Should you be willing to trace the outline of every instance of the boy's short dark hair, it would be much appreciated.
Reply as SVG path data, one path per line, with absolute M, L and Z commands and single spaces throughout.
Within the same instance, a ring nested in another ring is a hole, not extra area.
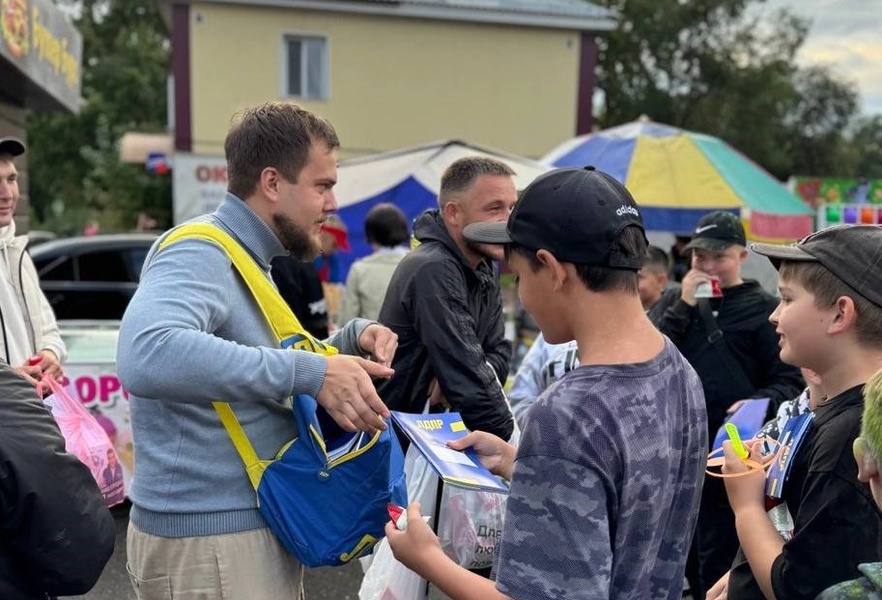
M 792 246 L 784 246 L 768 244 L 752 244 L 751 249 L 770 258 L 778 269 L 782 280 L 792 280 L 814 295 L 816 307 L 827 308 L 832 307 L 841 296 L 851 297 L 855 305 L 857 316 L 855 329 L 859 343 L 873 347 L 882 347 L 882 228 L 876 226 L 858 225 L 840 225 L 816 232 Z
M 329 151 L 339 148 L 340 143 L 334 128 L 328 121 L 293 103 L 279 102 L 270 102 L 243 110 L 234 117 L 233 124 L 226 137 L 224 146 L 227 165 L 228 191 L 243 200 L 255 192 L 261 173 L 267 167 L 274 167 L 289 181 L 294 183 L 309 159 L 309 153 L 313 143 L 323 143 Z
M 379 203 L 369 210 L 365 222 L 365 232 L 368 242 L 377 244 L 382 247 L 391 248 L 405 243 L 409 238 L 407 221 L 403 211 L 393 204 L 389 203 Z
M 631 195 L 623 185 L 607 174 L 590 167 L 557 169 L 540 176 L 523 191 L 510 216 L 507 223 L 473 223 L 463 230 L 464 237 L 474 242 L 506 245 L 507 254 L 514 252 L 528 257 L 533 268 L 537 268 L 536 252 L 541 249 L 547 250 L 559 261 L 573 264 L 586 286 L 593 291 L 619 290 L 637 293 L 637 271 L 642 267 L 648 246 L 639 209 Z
M 636 271 L 610 268 L 573 263 L 579 278 L 588 289 L 594 292 L 617 291 L 634 294 L 638 293 L 638 277 Z M 642 248 L 646 249 L 647 243 L 642 230 L 636 227 L 627 227 L 621 233 L 616 243 L 621 252 L 640 254 Z M 528 249 L 516 243 L 505 245 L 505 255 L 507 260 L 512 254 L 517 254 L 527 259 L 532 272 L 538 270 L 542 265 L 536 256 L 536 251 Z
M 779 268 L 780 278 L 784 281 L 792 281 L 798 283 L 814 296 L 814 302 L 817 307 L 824 309 L 834 306 L 839 298 L 843 296 L 850 297 L 854 302 L 856 314 L 855 331 L 859 342 L 863 345 L 873 347 L 882 347 L 882 308 L 874 304 L 821 264 L 816 262 L 783 261 Z
M 645 258 L 642 266 L 656 272 L 667 273 L 670 269 L 670 258 L 664 250 L 654 245 L 648 245 Z

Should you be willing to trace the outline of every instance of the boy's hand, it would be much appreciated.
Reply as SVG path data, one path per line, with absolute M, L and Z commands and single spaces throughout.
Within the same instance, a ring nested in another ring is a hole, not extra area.
M 439 539 L 420 515 L 420 502 L 413 502 L 407 509 L 407 531 L 400 531 L 391 520 L 385 525 L 385 532 L 394 556 L 397 560 L 416 573 L 425 578 L 427 567 L 438 564 L 439 560 L 445 557 L 441 548 Z
M 14 370 L 31 385 L 39 389 L 41 396 L 43 395 L 41 379 L 42 379 L 42 369 L 39 363 L 31 363 L 30 361 L 22 365 L 15 367 Z
M 462 438 L 448 442 L 449 447 L 456 450 L 461 450 L 472 447 L 478 455 L 483 465 L 493 473 L 506 479 L 511 480 L 516 451 L 514 447 L 495 435 L 480 431 L 475 431 Z
M 729 415 L 733 414 L 747 402 L 750 400 L 744 399 L 736 401 L 728 407 L 726 412 Z
M 687 304 L 691 306 L 697 306 L 697 300 L 695 297 L 695 292 L 698 285 L 710 282 L 713 278 L 710 274 L 696 269 L 690 269 L 684 276 L 681 285 L 681 299 Z
M 725 478 L 724 482 L 730 504 L 734 512 L 748 507 L 763 506 L 764 502 L 765 471 L 761 469 L 754 469 L 752 473 L 743 476 Z M 722 470 L 724 474 L 745 472 L 751 469 L 735 452 L 731 441 L 727 440 L 723 442 L 725 461 Z M 750 449 L 749 458 L 762 465 L 761 442 L 754 441 L 744 445 Z
M 729 577 L 730 573 L 728 572 L 722 576 L 706 594 L 706 600 L 727 600 L 727 590 Z
M 62 381 L 63 377 L 63 370 L 58 358 L 52 350 L 42 350 L 37 354 L 42 359 L 39 365 L 42 370 L 44 375 L 47 374 L 57 381 Z

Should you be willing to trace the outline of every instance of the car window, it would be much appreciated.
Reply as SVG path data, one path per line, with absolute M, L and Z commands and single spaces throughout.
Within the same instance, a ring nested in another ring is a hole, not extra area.
M 43 261 L 37 261 L 35 265 L 38 271 L 39 278 L 42 280 L 74 280 L 74 262 L 70 256 L 59 256 L 47 262 Z
M 79 270 L 79 281 L 108 281 L 119 282 L 132 281 L 128 266 L 122 252 L 118 249 L 113 249 L 82 254 L 77 257 Z
M 149 247 L 144 247 L 142 248 L 132 248 L 127 254 L 127 259 L 129 263 L 129 269 L 134 281 L 140 281 L 141 271 L 149 251 Z
M 116 358 L 116 351 L 118 336 L 118 328 L 111 329 L 97 326 L 93 328 L 82 327 L 72 327 L 62 322 L 60 332 L 68 352 L 67 364 L 76 364 L 114 363 Z

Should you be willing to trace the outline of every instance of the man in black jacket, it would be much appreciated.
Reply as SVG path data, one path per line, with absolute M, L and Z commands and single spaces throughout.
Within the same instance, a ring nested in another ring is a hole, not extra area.
M 468 429 L 486 431 L 508 440 L 513 432 L 513 419 L 500 383 L 506 380 L 512 346 L 505 338 L 500 291 L 491 260 L 502 260 L 502 247 L 471 243 L 462 236 L 462 229 L 473 222 L 505 222 L 517 198 L 512 169 L 505 164 L 488 158 L 471 157 L 458 160 L 447 169 L 442 177 L 438 209 L 428 210 L 414 221 L 414 234 L 420 245 L 402 260 L 391 280 L 378 320 L 399 335 L 393 378 L 377 386 L 380 394 L 390 409 L 421 413 L 430 397 L 461 413 Z
M 770 414 L 774 414 L 779 404 L 798 395 L 804 384 L 797 368 L 783 363 L 779 357 L 778 335 L 768 319 L 779 301 L 754 281 L 741 279 L 741 266 L 747 255 L 745 231 L 738 217 L 728 211 L 711 212 L 701 219 L 687 248 L 692 250 L 691 268 L 683 278 L 679 300 L 665 312 L 658 327 L 671 339 L 697 372 L 702 382 L 706 399 L 709 440 L 713 440 L 732 406 L 749 398 L 771 398 Z M 738 546 L 733 515 L 721 481 L 708 478 L 704 487 L 694 545 L 697 555 L 700 582 L 694 575 L 689 577 L 693 598 L 702 599 L 706 590 L 728 571 Z M 709 289 L 713 279 L 721 293 L 718 297 L 697 298 L 696 289 Z
M 37 397 L 34 388 L 5 363 L 0 362 L 0 597 L 4 600 L 43 600 L 59 595 L 85 594 L 95 584 L 114 549 L 114 521 L 89 470 L 74 456 L 65 452 L 65 443 L 49 411 Z

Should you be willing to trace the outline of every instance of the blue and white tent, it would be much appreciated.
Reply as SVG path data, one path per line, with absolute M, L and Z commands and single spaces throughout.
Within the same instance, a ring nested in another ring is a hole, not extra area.
M 343 161 L 338 164 L 338 183 L 334 189 L 339 206 L 339 215 L 347 226 L 351 252 L 338 254 L 342 272 L 346 274 L 352 262 L 373 252 L 364 234 L 364 222 L 367 212 L 378 203 L 385 202 L 393 203 L 403 210 L 409 222 L 426 210 L 436 208 L 441 176 L 449 165 L 461 158 L 471 156 L 485 156 L 508 164 L 516 172 L 515 183 L 518 189 L 525 187 L 536 177 L 550 168 L 536 161 L 454 140 L 449 140 Z

